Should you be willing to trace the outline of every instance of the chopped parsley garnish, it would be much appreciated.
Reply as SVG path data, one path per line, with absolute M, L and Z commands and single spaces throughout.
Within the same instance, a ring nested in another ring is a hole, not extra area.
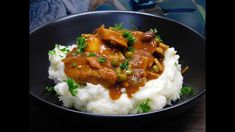
M 176 67 L 178 65 L 176 61 L 174 64 Z
M 128 69 L 129 61 L 127 58 L 124 62 L 124 64 L 123 62 L 120 66 L 121 69 L 126 69 L 127 70 Z
M 113 30 L 123 30 L 124 29 L 123 24 L 124 23 L 119 23 L 121 24 L 116 24 L 112 27 L 110 28 Z
M 55 48 L 58 48 L 59 50 L 59 44 L 55 44 Z
M 143 113 L 148 112 L 152 109 L 151 108 L 149 104 L 150 100 L 148 97 L 146 101 L 145 99 L 142 103 L 139 104 L 137 113 Z
M 70 51 L 67 47 L 60 48 L 60 45 L 59 44 L 55 44 L 55 48 L 59 49 L 60 51 L 66 54 Z M 54 48 L 52 51 L 51 49 L 48 53 L 48 54 L 55 55 L 56 53 Z M 61 55 L 58 56 L 63 57 Z
M 76 95 L 78 91 L 78 88 L 81 86 L 79 84 L 75 82 L 76 81 L 70 78 L 67 79 L 69 80 L 64 81 L 68 84 L 69 88 L 69 92 L 73 95 L 71 96 L 76 96 Z
M 65 48 L 63 48 L 58 49 L 66 54 L 70 51 L 68 48 L 64 47 Z
M 75 62 L 73 62 L 72 65 L 73 68 L 76 68 L 77 67 L 77 63 Z
M 134 44 L 135 40 L 134 36 L 130 33 L 132 32 L 124 31 L 122 34 L 122 35 L 128 42 L 128 46 L 132 46 Z
M 152 29 L 151 27 L 150 31 L 154 32 L 155 34 L 159 32 L 158 31 L 157 28 Z
M 95 57 L 96 55 L 96 53 L 90 53 L 86 56 L 89 57 Z
M 191 87 L 185 87 L 187 86 L 181 88 L 181 94 L 184 95 L 188 95 L 192 93 L 193 91 Z
M 103 57 L 99 57 L 97 60 L 97 62 L 102 63 L 106 62 L 106 58 Z
M 56 53 L 54 49 L 53 50 L 49 50 L 48 54 L 55 55 Z
M 129 48 L 128 46 L 128 51 L 133 52 L 135 51 L 135 47 L 134 49 L 131 45 Z
M 87 44 L 86 43 L 85 37 L 79 36 L 81 37 L 78 37 L 76 42 L 77 46 L 77 51 L 80 55 L 81 54 L 83 53 L 85 48 L 86 48 Z
M 162 44 L 163 41 L 160 36 L 158 32 L 157 28 L 153 28 L 155 29 L 150 29 L 150 31 L 154 32 L 156 35 L 156 39 L 160 41 Z
M 61 48 L 59 44 L 57 44 L 54 46 L 62 52 L 66 54 L 70 51 L 66 46 L 62 48 Z
M 55 91 L 53 86 L 47 86 L 45 89 L 46 91 L 50 93 L 54 93 Z
M 163 43 L 163 41 L 160 36 L 159 34 L 155 36 L 157 37 L 156 38 L 162 43 Z

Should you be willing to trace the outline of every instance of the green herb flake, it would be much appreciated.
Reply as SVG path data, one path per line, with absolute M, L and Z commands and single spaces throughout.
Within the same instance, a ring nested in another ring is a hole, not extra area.
M 77 63 L 75 62 L 73 62 L 72 65 L 73 68 L 76 68 L 77 67 Z
M 131 33 L 132 32 L 126 31 L 125 30 L 122 34 L 122 35 L 128 42 L 128 46 L 132 46 L 135 42 L 136 39 L 134 37 Z
M 127 70 L 128 69 L 129 61 L 127 58 L 124 62 L 124 64 L 123 62 L 120 66 L 121 69 L 126 69 Z
M 113 30 L 117 30 L 115 31 L 122 30 L 124 29 L 123 24 L 124 23 L 119 23 L 121 24 L 116 24 L 112 27 L 110 28 Z
M 60 48 L 59 50 L 66 54 L 70 51 L 68 48 L 64 47 L 65 48 Z
M 48 54 L 53 55 L 57 54 L 56 53 L 54 49 L 53 50 L 49 50 Z
M 148 112 L 152 109 L 151 108 L 149 104 L 150 100 L 148 97 L 147 99 L 143 101 L 143 102 L 139 104 L 137 113 L 143 113 Z
M 71 96 L 76 96 L 77 93 L 80 86 L 77 82 L 76 84 L 76 81 L 70 78 L 67 79 L 69 80 L 64 81 L 68 84 L 69 88 L 69 92 L 73 95 Z
M 192 94 L 193 91 L 191 87 L 185 87 L 187 86 L 181 88 L 181 94 L 183 95 L 187 95 Z
M 102 63 L 106 62 L 106 58 L 103 57 L 99 57 L 97 60 L 97 62 Z
M 77 51 L 80 55 L 81 54 L 83 53 L 85 48 L 86 48 L 87 44 L 86 43 L 85 37 L 79 36 L 81 37 L 78 37 L 76 42 L 77 46 Z
M 157 28 L 152 29 L 152 28 L 148 31 L 151 31 L 155 33 L 156 35 L 156 37 L 155 38 L 162 43 L 163 43 L 163 41 L 160 36 L 158 31 Z
M 71 51 L 66 47 L 61 48 L 59 44 L 55 44 L 55 48 L 56 48 L 62 52 L 66 54 Z M 54 48 L 52 51 L 51 49 L 48 53 L 52 55 L 55 55 L 56 53 Z
M 59 50 L 59 44 L 55 44 L 55 48 L 58 48 Z
M 53 86 L 47 86 L 45 89 L 46 91 L 50 93 L 54 93 L 55 91 Z
M 159 33 L 157 36 L 156 34 L 156 39 L 162 43 L 163 43 L 163 41 L 160 36 Z
M 155 34 L 159 32 L 158 31 L 157 28 L 152 29 L 152 28 L 148 31 L 151 31 L 155 33 Z
M 131 52 L 134 52 L 135 51 L 135 47 L 134 49 L 131 45 L 130 48 L 129 46 L 127 50 Z
M 174 64 L 176 67 L 178 65 L 176 61 Z
M 95 57 L 96 55 L 96 53 L 90 53 L 86 56 L 89 57 Z

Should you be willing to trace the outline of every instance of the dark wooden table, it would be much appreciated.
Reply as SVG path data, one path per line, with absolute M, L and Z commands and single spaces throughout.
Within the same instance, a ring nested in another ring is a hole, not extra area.
M 206 107 L 205 102 L 205 96 L 207 95 L 203 94 L 199 99 L 198 103 L 190 110 L 179 117 L 175 119 L 167 121 L 160 123 L 156 123 L 156 125 L 152 125 L 147 127 L 138 128 L 139 131 L 144 132 L 205 132 L 205 111 Z M 66 117 L 66 115 L 62 115 L 54 114 L 50 112 L 45 108 L 30 100 L 30 131 L 33 132 L 37 132 L 58 131 L 62 131 L 69 132 L 80 131 L 82 130 L 87 132 L 88 131 L 93 131 L 93 129 L 85 126 L 81 126 L 79 123 L 72 126 L 73 127 L 66 125 L 68 124 L 75 123 L 73 119 Z M 103 130 L 102 127 L 101 130 Z M 121 126 L 120 129 L 121 131 Z

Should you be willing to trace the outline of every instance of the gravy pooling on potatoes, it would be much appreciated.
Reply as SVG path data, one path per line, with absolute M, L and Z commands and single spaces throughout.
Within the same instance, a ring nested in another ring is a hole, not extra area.
M 83 46 L 79 45 L 70 52 L 67 55 L 63 60 L 65 67 L 64 71 L 67 76 L 73 79 L 78 83 L 85 84 L 85 83 L 100 84 L 109 90 L 109 95 L 113 100 L 118 99 L 121 95 L 123 91 L 123 87 L 129 98 L 141 87 L 149 80 L 158 78 L 164 70 L 163 61 L 164 57 L 164 53 L 168 47 L 168 46 L 159 41 L 155 35 L 155 33 L 151 31 L 143 32 L 139 31 L 123 30 L 116 30 L 112 28 L 107 29 L 102 25 L 91 34 L 82 34 L 82 37 L 85 41 Z

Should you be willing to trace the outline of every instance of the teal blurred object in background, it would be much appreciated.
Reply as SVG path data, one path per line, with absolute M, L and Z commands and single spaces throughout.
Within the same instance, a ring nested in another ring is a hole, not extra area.
M 103 4 L 99 6 L 95 9 L 98 11 L 107 10 L 118 10 L 115 6 L 108 4 Z
M 205 7 L 205 0 L 105 0 L 105 2 L 99 5 L 94 9 L 90 8 L 91 3 L 95 1 L 100 1 L 98 0 L 30 0 L 30 10 L 29 12 L 30 30 L 46 22 L 51 21 L 58 18 L 77 13 L 80 13 L 89 11 L 111 10 L 122 10 L 135 11 L 149 13 L 157 15 L 161 15 L 175 20 L 187 25 L 195 30 L 201 34 L 205 36 Z
M 205 1 L 203 0 L 196 0 L 198 1 L 192 0 L 113 0 L 113 2 L 116 8 L 120 10 L 125 10 L 145 12 L 153 14 L 159 14 L 164 16 L 178 21 L 189 26 L 198 32 L 203 35 L 205 35 Z M 106 10 L 107 4 L 105 8 L 104 6 L 103 8 L 101 4 L 97 10 Z

